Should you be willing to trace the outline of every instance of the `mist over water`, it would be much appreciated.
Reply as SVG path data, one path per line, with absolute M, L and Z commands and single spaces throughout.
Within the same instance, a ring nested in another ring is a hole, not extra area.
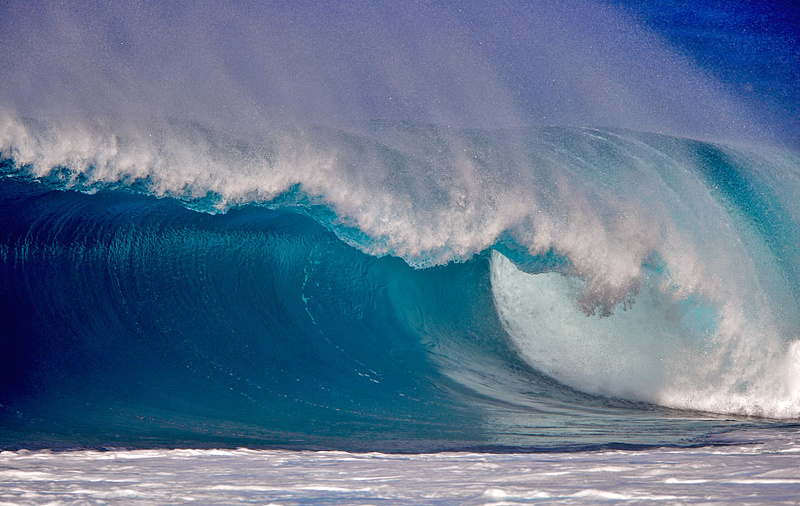
M 7 114 L 66 122 L 102 122 L 99 128 L 119 129 L 166 118 L 197 121 L 219 128 L 258 135 L 277 125 L 290 123 L 338 125 L 375 119 L 387 119 L 484 128 L 533 125 L 610 126 L 708 138 L 761 138 L 769 135 L 769 124 L 752 115 L 749 107 L 711 75 L 612 3 L 565 0 L 561 2 L 501 2 L 485 4 L 328 2 L 324 5 L 312 2 L 171 3 L 149 2 L 74 2 L 42 6 L 6 2 L 2 8 L 2 61 L 4 72 L 0 103 Z

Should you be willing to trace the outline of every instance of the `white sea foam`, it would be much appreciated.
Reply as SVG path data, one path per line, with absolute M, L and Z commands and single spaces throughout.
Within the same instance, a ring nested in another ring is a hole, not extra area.
M 771 320 L 769 308 L 763 308 L 763 312 L 747 311 L 732 301 L 716 305 L 703 298 L 701 291 L 679 296 L 680 291 L 666 290 L 655 275 L 649 276 L 632 304 L 607 316 L 584 313 L 579 304 L 582 281 L 556 273 L 526 274 L 496 251 L 492 257 L 492 282 L 496 306 L 502 322 L 523 357 L 537 369 L 578 390 L 603 395 L 644 401 L 682 409 L 794 419 L 800 417 L 800 387 L 797 363 L 800 340 L 786 343 Z
M 401 455 L 375 453 L 307 452 L 244 449 L 224 451 L 188 450 L 80 451 L 60 453 L 42 452 L 0 452 L 0 504 L 69 504 L 111 501 L 138 504 L 195 502 L 206 504 L 307 502 L 333 504 L 372 504 L 381 501 L 399 504 L 523 504 L 544 500 L 553 503 L 631 502 L 664 501 L 669 503 L 716 502 L 796 503 L 800 471 L 797 462 L 800 442 L 795 432 L 759 431 L 725 435 L 734 444 L 693 448 L 669 448 L 634 451 L 604 451 L 569 453 L 511 454 L 449 453 Z

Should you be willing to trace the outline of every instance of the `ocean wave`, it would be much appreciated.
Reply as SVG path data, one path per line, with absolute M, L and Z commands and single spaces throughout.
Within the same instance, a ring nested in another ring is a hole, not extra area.
M 422 124 L 375 122 L 342 129 L 290 126 L 260 137 L 238 137 L 192 123 L 167 121 L 146 130 L 115 131 L 102 124 L 79 127 L 11 119 L 0 128 L 3 200 L 1 258 L 6 319 L 3 405 L 31 405 L 41 397 L 73 399 L 98 390 L 113 406 L 114 387 L 128 400 L 115 413 L 128 413 L 131 399 L 146 399 L 147 413 L 165 410 L 303 434 L 335 434 L 336 423 L 370 420 L 390 431 L 401 425 L 434 438 L 492 439 L 511 432 L 526 409 L 544 421 L 576 410 L 585 415 L 628 409 L 628 400 L 686 410 L 787 419 L 800 418 L 800 372 L 798 368 L 798 203 L 800 159 L 781 149 L 734 147 L 639 132 L 563 127 L 469 130 Z

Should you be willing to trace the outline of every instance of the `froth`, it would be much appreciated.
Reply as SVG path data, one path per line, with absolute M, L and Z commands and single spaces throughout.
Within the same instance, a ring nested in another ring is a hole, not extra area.
M 114 131 L 99 123 L 81 127 L 8 120 L 3 126 L 0 148 L 22 171 L 38 178 L 57 178 L 64 186 L 82 189 L 119 185 L 134 186 L 161 197 L 167 195 L 191 201 L 212 195 L 217 210 L 252 202 L 268 202 L 296 187 L 312 202 L 329 206 L 336 216 L 331 225 L 344 239 L 373 254 L 394 254 L 419 267 L 469 259 L 506 237 L 535 255 L 552 250 L 569 256 L 573 271 L 587 281 L 586 309 L 619 302 L 639 280 L 641 264 L 663 234 L 661 202 L 644 202 L 656 173 L 651 169 L 642 170 L 628 150 L 638 147 L 613 135 L 588 130 L 558 129 L 499 131 L 470 131 L 405 124 L 370 125 L 352 132 L 320 128 L 285 128 L 257 138 L 236 138 L 189 123 L 165 122 L 137 130 Z
M 500 253 L 493 252 L 491 278 L 495 305 L 504 327 L 521 356 L 536 369 L 575 389 L 594 394 L 647 402 L 686 410 L 786 419 L 800 418 L 800 341 L 788 341 L 780 332 L 773 313 L 767 308 L 741 308 L 741 300 L 713 303 L 697 291 L 666 289 L 658 272 L 648 271 L 645 283 L 627 305 L 606 316 L 584 314 L 580 307 L 581 280 L 557 273 L 528 274 L 521 271 Z

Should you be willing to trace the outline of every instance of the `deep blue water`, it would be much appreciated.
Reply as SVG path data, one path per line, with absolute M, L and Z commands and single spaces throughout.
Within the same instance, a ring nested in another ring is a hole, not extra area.
M 551 450 L 703 444 L 707 435 L 744 427 L 784 427 L 800 420 L 800 157 L 797 153 L 797 14 L 771 5 L 739 2 L 692 7 L 656 2 L 523 4 L 486 8 L 412 4 L 405 10 L 334 2 L 323 17 L 304 4 L 181 8 L 78 5 L 34 13 L 9 3 L 0 40 L 4 85 L 0 105 L 0 448 L 235 446 L 401 451 L 456 449 Z

